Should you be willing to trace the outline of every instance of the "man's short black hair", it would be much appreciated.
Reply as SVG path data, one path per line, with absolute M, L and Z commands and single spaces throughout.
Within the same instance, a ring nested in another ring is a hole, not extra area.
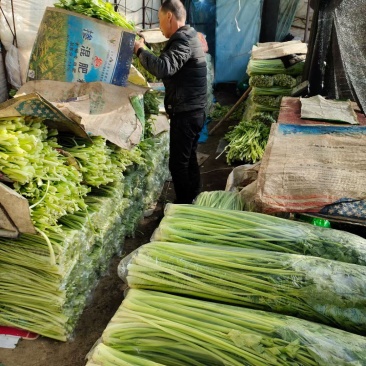
M 162 4 L 160 10 L 165 13 L 169 11 L 173 14 L 178 21 L 185 21 L 186 19 L 186 10 L 183 4 L 180 0 L 165 0 Z

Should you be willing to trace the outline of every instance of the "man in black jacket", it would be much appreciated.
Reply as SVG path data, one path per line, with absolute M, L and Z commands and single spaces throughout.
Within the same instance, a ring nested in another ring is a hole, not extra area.
M 169 39 L 160 56 L 157 57 L 143 48 L 144 44 L 143 39 L 136 40 L 134 50 L 144 68 L 163 82 L 165 87 L 165 109 L 170 119 L 170 148 L 169 169 L 171 173 L 176 195 L 176 203 L 191 203 L 200 191 L 200 173 L 196 153 L 199 135 L 205 120 L 205 111 L 207 100 L 207 74 L 206 61 L 202 46 L 195 30 L 185 23 L 186 19 L 186 10 L 180 0 L 165 0 L 159 10 L 159 16 L 160 28 L 164 36 Z

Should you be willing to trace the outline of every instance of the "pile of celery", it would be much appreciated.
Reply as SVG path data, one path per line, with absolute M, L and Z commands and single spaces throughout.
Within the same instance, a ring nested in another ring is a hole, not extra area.
M 7 184 L 29 200 L 31 218 L 40 234 L 34 235 L 23 234 L 16 240 L 0 238 L 0 324 L 23 328 L 54 339 L 65 340 L 70 336 L 91 292 L 101 274 L 105 272 L 111 257 L 122 250 L 125 235 L 133 235 L 138 221 L 157 195 L 168 173 L 166 156 L 168 149 L 167 132 L 149 139 L 129 151 L 121 149 L 99 136 L 92 137 L 91 141 L 57 135 L 57 131 L 48 131 L 41 119 L 30 117 L 0 118 L 0 173 L 6 176 Z
M 242 161 L 246 163 L 254 163 L 262 159 L 268 140 L 271 124 L 277 121 L 279 111 L 281 102 L 283 96 L 290 96 L 292 92 L 292 88 L 299 83 L 304 65 L 304 62 L 300 62 L 288 68 L 285 67 L 281 59 L 258 60 L 251 58 L 248 64 L 247 72 L 251 89 L 249 96 L 244 104 L 245 110 L 237 126 L 225 135 L 225 139 L 228 143 L 225 149 L 228 164 L 238 161 Z
M 165 208 L 165 215 L 152 237 L 151 241 L 159 241 L 190 244 L 203 243 L 241 247 L 251 249 L 259 249 L 280 252 L 308 255 L 362 265 L 366 265 L 366 239 L 350 233 L 334 229 L 318 227 L 310 224 L 284 219 L 269 215 L 251 212 L 218 209 L 193 205 L 184 205 L 168 204 Z
M 249 76 L 249 83 L 252 88 L 252 90 L 246 104 L 246 108 L 244 118 L 248 120 L 252 120 L 253 116 L 258 113 L 267 115 L 268 114 L 272 115 L 277 121 L 277 115 L 280 107 L 280 103 L 283 96 L 291 96 L 292 88 L 299 83 L 303 70 L 304 62 L 299 62 L 287 69 L 281 59 L 258 60 L 250 58 L 247 68 L 247 73 Z
M 9 117 L 0 119 L 0 172 L 6 175 L 8 179 L 14 183 L 13 188 L 29 201 L 33 223 L 39 230 L 44 231 L 57 224 L 57 220 L 64 215 L 86 209 L 83 198 L 89 191 L 88 187 L 82 184 L 82 175 L 59 150 L 60 146 L 56 140 L 57 131 L 49 131 L 40 118 L 28 117 Z
M 268 139 L 270 131 L 270 127 L 263 123 L 257 120 L 249 121 L 243 119 L 239 124 L 233 127 L 233 129 L 226 133 L 224 137 L 228 143 L 224 150 L 226 153 L 226 159 L 229 166 L 236 161 L 242 161 L 248 163 L 254 163 L 262 159 Z
M 366 358 L 366 338 L 334 328 L 287 316 L 188 298 L 152 291 L 131 289 L 122 304 L 102 334 L 101 343 L 91 352 L 87 366 L 138 365 L 154 365 L 154 363 L 171 366 L 197 366 L 252 365 L 259 366 L 282 365 L 323 366 L 336 365 L 363 365 Z M 136 362 L 131 357 L 137 356 Z M 147 359 L 146 364 L 140 359 Z
M 309 256 L 212 245 L 198 243 L 194 246 L 173 243 L 153 242 L 141 247 L 120 262 L 118 270 L 120 277 L 132 288 L 155 290 L 239 305 L 291 315 L 340 328 L 355 333 L 364 334 L 366 329 L 366 267 L 362 266 Z

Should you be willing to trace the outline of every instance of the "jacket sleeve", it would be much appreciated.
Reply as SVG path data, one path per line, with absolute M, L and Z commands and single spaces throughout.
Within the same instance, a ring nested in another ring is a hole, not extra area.
M 191 51 L 188 40 L 179 39 L 171 44 L 169 48 L 166 50 L 158 57 L 146 50 L 142 51 L 139 56 L 139 59 L 143 67 L 153 75 L 159 79 L 162 79 L 173 75 L 180 70 L 190 57 Z

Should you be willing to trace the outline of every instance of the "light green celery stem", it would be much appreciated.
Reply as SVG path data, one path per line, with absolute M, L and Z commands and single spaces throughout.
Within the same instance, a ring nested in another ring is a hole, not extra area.
M 6 326 L 11 326 L 27 330 L 44 336 L 63 341 L 66 341 L 67 337 L 66 325 L 67 319 L 62 313 L 55 314 L 51 314 L 46 311 L 30 309 L 28 309 L 19 305 L 10 307 L 4 306 L 1 307 L 0 318 L 0 324 Z
M 0 277 L 1 281 L 0 288 L 6 288 L 10 291 L 13 291 L 20 296 L 37 296 L 31 301 L 40 299 L 58 307 L 64 303 L 65 299 L 65 294 L 60 288 L 61 277 L 56 276 L 52 276 L 46 272 L 41 270 L 37 271 L 27 269 L 17 266 L 4 264 L 0 263 Z M 1 295 L 2 300 L 8 293 Z M 6 272 L 13 268 L 13 273 Z M 16 299 L 10 299 L 11 301 Z
M 91 136 L 92 144 L 84 140 L 86 139 L 74 138 L 63 138 L 61 141 L 62 147 L 77 160 L 85 182 L 89 185 L 98 187 L 116 181 L 120 181 L 122 178 L 122 171 L 119 169 L 115 169 L 111 157 L 112 151 L 106 141 L 106 139 L 100 136 Z
M 119 268 L 119 274 L 131 288 L 139 288 L 170 292 L 241 305 L 292 315 L 334 326 L 356 333 L 363 334 L 366 330 L 366 290 L 363 285 L 366 281 L 366 267 L 307 256 L 289 254 L 201 244 L 190 246 L 183 244 L 153 242 L 138 249 L 135 254 L 121 261 Z
M 366 265 L 366 240 L 360 236 L 334 229 L 317 227 L 309 224 L 288 220 L 265 214 L 241 211 L 218 209 L 193 205 L 180 205 L 168 204 L 165 209 L 165 215 L 158 228 L 153 235 L 152 240 L 159 241 L 185 242 L 192 244 L 199 242 L 237 246 L 241 246 L 249 248 L 280 251 L 284 252 L 311 255 L 355 264 Z
M 48 246 L 50 254 L 50 264 L 52 265 L 56 265 L 56 259 L 52 244 L 45 233 L 43 233 L 40 229 L 36 228 L 35 228 L 38 233 L 44 238 Z
M 250 229 L 231 228 L 225 229 L 224 224 L 219 227 L 205 223 L 202 223 L 196 220 L 185 220 L 181 218 L 171 217 L 164 217 L 153 235 L 152 240 L 157 241 L 167 241 L 193 244 L 202 242 L 207 243 L 228 245 L 262 249 L 277 251 L 283 251 L 296 253 L 296 248 L 292 249 L 290 248 L 285 250 L 280 244 L 286 241 L 291 243 L 291 238 L 285 239 L 281 239 L 275 240 L 265 233 L 260 237 L 261 233 L 257 230 Z M 255 235 L 249 236 L 251 234 Z
M 47 245 L 45 241 L 37 247 L 36 245 L 39 244 L 35 241 L 30 241 L 28 246 L 26 243 L 26 238 L 22 234 L 19 241 L 19 244 L 17 240 L 12 240 L 0 238 L 0 262 L 6 262 L 12 264 L 23 265 L 21 266 L 38 269 L 43 269 L 50 273 L 59 274 L 59 269 L 55 264 L 50 264 L 50 260 L 49 251 Z M 31 245 L 35 245 L 34 247 Z
M 91 361 L 88 362 L 86 366 L 98 365 L 102 366 L 164 366 L 163 364 L 150 361 L 140 357 L 121 352 L 114 349 L 103 344 L 99 344 L 93 351 L 91 358 Z
M 278 59 L 264 60 L 258 60 L 250 59 L 247 68 L 247 72 L 249 76 L 255 75 L 278 74 L 287 74 L 295 76 L 301 74 L 304 66 L 304 62 L 299 62 L 289 68 L 285 68 L 284 64 L 283 64 L 282 60 Z
M 154 329 L 155 328 L 161 331 L 164 335 L 167 334 L 181 342 L 186 343 L 188 347 L 201 349 L 206 348 L 208 353 L 212 355 L 210 358 L 214 358 L 216 362 L 219 361 L 223 364 L 227 363 L 238 366 L 242 365 L 242 363 L 234 359 L 229 353 L 235 354 L 236 357 L 239 356 L 255 365 L 265 365 L 265 363 L 261 363 L 261 358 L 246 349 L 240 349 L 215 334 L 211 334 L 201 329 L 195 328 L 189 324 L 175 322 L 166 317 L 163 319 L 159 316 L 150 313 L 149 308 L 145 306 L 142 302 L 133 301 L 133 304 L 129 299 L 125 299 L 124 304 L 125 308 L 123 313 L 132 314 L 138 320 L 149 325 Z M 191 342 L 193 338 L 196 342 Z M 152 312 L 156 314 L 156 311 Z
M 182 324 L 188 324 L 192 327 L 216 337 L 223 335 L 225 341 L 233 342 L 235 346 L 247 348 L 252 352 L 268 361 L 265 357 L 275 349 L 281 352 L 273 363 L 269 362 L 266 364 L 278 364 L 292 365 L 300 360 L 302 365 L 320 365 L 341 364 L 345 361 L 362 362 L 366 353 L 365 338 L 333 328 L 291 317 L 254 310 L 190 299 L 163 293 L 155 293 L 150 291 L 130 290 L 127 296 L 128 303 L 122 303 L 121 311 L 116 313 L 117 319 L 112 319 L 115 325 L 119 320 L 123 323 L 123 318 L 127 313 L 130 317 L 135 311 L 143 313 L 154 321 L 159 317 L 165 326 L 165 319 Z M 221 324 L 222 320 L 228 321 L 227 330 L 219 331 L 211 330 L 212 324 Z M 198 334 L 192 333 L 189 341 L 194 342 Z M 180 330 L 184 328 L 178 327 L 173 329 Z M 265 324 L 267 330 L 262 330 Z M 181 313 L 183 308 L 186 313 Z M 191 323 L 192 318 L 196 323 Z M 215 343 L 216 347 L 220 343 Z M 126 308 L 130 311 L 125 312 Z
M 176 317 L 180 320 L 184 320 L 184 315 L 180 317 L 163 310 L 158 317 L 153 316 L 156 312 L 150 306 L 144 307 L 143 303 L 134 301 L 133 310 L 123 309 L 120 314 L 121 325 L 117 319 L 110 327 L 109 325 L 103 335 L 103 341 L 118 349 L 124 349 L 127 347 L 130 351 L 134 351 L 129 346 L 127 338 L 132 337 L 136 339 L 143 338 L 146 340 L 141 342 L 141 349 L 148 353 L 153 353 L 154 349 L 165 349 L 170 352 L 181 355 L 186 349 L 186 360 L 188 361 L 190 355 L 194 361 L 198 359 L 207 361 L 216 359 L 216 361 L 233 361 L 233 364 L 241 364 L 235 361 L 236 356 L 234 351 L 232 356 L 228 356 L 222 350 L 226 350 L 225 340 L 219 339 L 217 331 L 209 332 L 207 337 L 203 331 L 195 340 L 189 335 L 190 331 L 183 322 L 174 322 Z M 241 352 L 246 358 L 258 361 L 259 358 L 253 353 L 252 355 L 245 350 Z M 190 320 L 188 325 L 194 327 L 194 320 Z M 186 364 L 203 364 L 190 361 Z M 218 343 L 221 347 L 214 348 L 215 343 Z M 127 300 L 124 305 L 130 307 Z M 158 322 L 154 323 L 150 323 L 150 319 Z M 217 354 L 211 358 L 210 353 Z M 160 343 L 156 344 L 156 340 L 160 340 Z M 172 348 L 167 349 L 167 346 Z
M 170 352 L 179 353 L 184 347 L 196 361 L 206 354 L 206 364 L 215 365 L 236 364 L 261 365 L 340 365 L 348 363 L 363 364 L 366 354 L 366 338 L 334 328 L 288 316 L 254 310 L 171 295 L 166 293 L 131 289 L 121 306 L 103 333 L 102 338 L 104 344 L 124 352 L 134 353 L 135 342 L 139 341 L 138 355 L 149 355 L 149 360 L 156 360 L 163 353 L 168 358 Z M 166 342 L 165 348 L 162 343 L 156 344 L 155 341 Z M 188 361 L 186 365 L 194 365 Z M 148 340 L 152 340 L 151 346 Z

